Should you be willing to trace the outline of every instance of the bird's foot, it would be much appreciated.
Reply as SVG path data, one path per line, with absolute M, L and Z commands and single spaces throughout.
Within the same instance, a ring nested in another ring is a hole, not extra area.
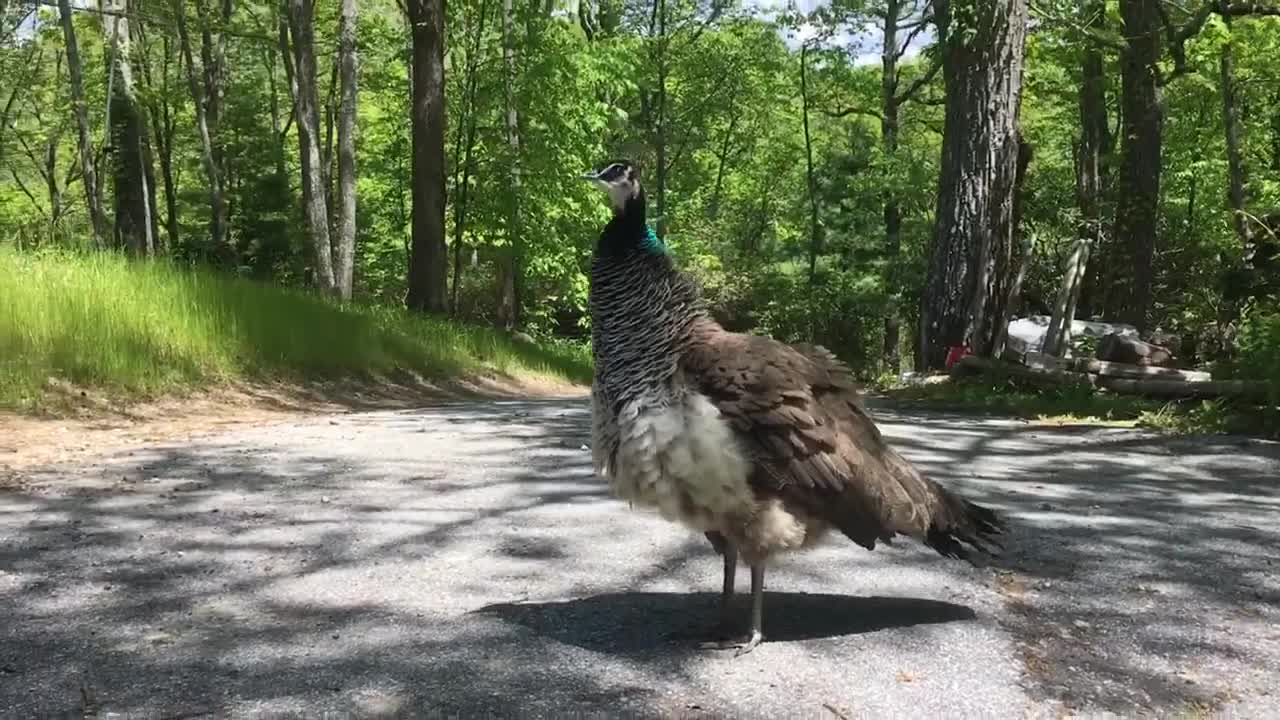
M 734 656 L 739 657 L 753 651 L 763 640 L 763 634 L 757 630 L 746 635 L 735 638 L 728 637 L 700 643 L 699 648 L 706 650 L 721 650 L 736 649 Z

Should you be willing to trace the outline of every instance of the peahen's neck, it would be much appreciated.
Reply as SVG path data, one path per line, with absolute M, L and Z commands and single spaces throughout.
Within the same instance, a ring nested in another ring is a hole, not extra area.
M 592 324 L 592 342 L 597 392 L 612 405 L 637 397 L 659 398 L 672 391 L 672 378 L 686 346 L 698 326 L 710 320 L 702 306 L 696 286 L 677 269 L 665 246 L 645 223 L 643 194 L 620 207 L 601 235 L 592 268 L 589 301 Z
M 622 203 L 614 208 L 614 216 L 605 227 L 597 247 L 597 255 L 616 257 L 623 257 L 637 253 L 649 255 L 667 255 L 667 248 L 646 223 L 646 199 L 642 188 L 637 188 L 634 194 L 624 199 Z

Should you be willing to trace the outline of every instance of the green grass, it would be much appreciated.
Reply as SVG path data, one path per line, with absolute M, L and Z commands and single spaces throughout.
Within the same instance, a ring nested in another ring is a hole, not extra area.
M 310 293 L 265 285 L 210 271 L 180 269 L 162 262 L 138 262 L 107 254 L 24 254 L 0 250 L 0 407 L 31 409 L 40 406 L 52 378 L 126 397 L 154 395 L 226 381 L 364 378 L 408 372 L 432 379 L 498 374 L 518 379 L 545 378 L 578 382 L 590 380 L 590 359 L 585 347 L 563 343 L 535 347 L 514 343 L 497 331 L 411 314 L 399 309 L 351 304 L 343 306 Z
M 881 384 L 882 393 L 900 407 L 1007 415 L 1050 424 L 1081 424 L 1152 428 L 1180 434 L 1228 432 L 1253 435 L 1276 436 L 1280 430 L 1274 410 L 1223 400 L 1168 401 L 1096 391 L 1086 386 L 1050 388 L 1035 387 L 1007 377 L 981 376 L 946 380 L 938 383 L 903 387 Z

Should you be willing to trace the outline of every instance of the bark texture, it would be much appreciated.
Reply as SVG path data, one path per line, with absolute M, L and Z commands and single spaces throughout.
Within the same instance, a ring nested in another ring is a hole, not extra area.
M 312 280 L 322 292 L 335 293 L 336 287 L 333 269 L 322 158 L 319 143 L 319 119 L 313 32 L 314 8 L 311 0 L 288 0 L 288 20 L 292 51 L 295 118 L 300 145 L 302 181 L 304 189 L 304 218 L 312 249 Z
M 95 246 L 100 248 L 105 247 L 107 239 L 110 235 L 107 219 L 103 211 L 92 146 L 92 138 L 83 84 L 83 67 L 79 52 L 70 0 L 57 0 L 66 49 L 72 101 L 77 123 L 79 154 L 83 187 L 90 216 Z
M 438 313 L 446 311 L 447 250 L 445 240 L 445 123 L 444 32 L 445 10 L 443 0 L 407 0 L 412 42 L 412 98 L 411 121 L 412 143 L 412 232 L 406 304 L 410 309 Z
M 343 299 L 350 299 L 353 291 L 354 260 L 357 231 L 357 195 L 356 191 L 357 169 L 356 141 L 358 129 L 357 114 L 359 60 L 357 42 L 358 9 L 357 0 L 342 0 L 339 36 L 341 98 L 340 103 L 338 129 L 338 235 L 334 251 L 334 272 L 337 295 Z
M 1079 96 L 1081 131 L 1076 162 L 1076 199 L 1081 218 L 1079 237 L 1089 239 L 1092 257 L 1103 259 L 1103 263 L 1093 261 L 1094 271 L 1085 270 L 1085 279 L 1082 285 L 1080 303 L 1086 314 L 1105 305 L 1098 268 L 1104 265 L 1106 257 L 1103 211 L 1102 205 L 1106 190 L 1106 162 L 1112 146 L 1108 123 L 1106 99 L 1106 83 L 1103 54 L 1097 42 L 1087 38 L 1081 56 L 1082 79 Z M 1105 17 L 1105 4 L 1096 0 L 1086 0 L 1083 9 L 1083 25 L 1089 30 L 1101 30 Z
M 942 68 L 946 87 L 946 116 L 943 140 L 941 177 L 927 283 L 922 304 L 922 354 L 927 369 L 943 367 L 949 347 L 966 345 L 979 352 L 989 351 L 991 324 L 985 321 L 995 306 L 992 280 L 997 259 L 1009 255 L 1012 238 L 1019 141 L 1017 118 L 1020 104 L 1027 15 L 1026 0 L 941 0 L 936 6 L 943 56 Z
M 522 147 L 517 93 L 518 51 L 515 33 L 513 0 L 503 0 L 503 47 L 507 142 L 510 155 L 507 206 L 507 245 L 502 248 L 498 260 L 498 300 L 497 325 L 507 329 L 517 329 L 521 322 L 520 284 L 523 240 L 522 229 Z
M 1120 59 L 1122 94 L 1120 102 L 1122 121 L 1120 166 L 1115 227 L 1115 247 L 1109 258 L 1107 316 L 1146 329 L 1151 302 L 1154 254 L 1157 241 L 1158 210 L 1160 193 L 1163 118 L 1158 63 L 1161 53 L 1159 0 L 1121 0 L 1120 5 L 1125 43 Z
M 229 210 L 227 205 L 224 178 L 215 144 L 213 127 L 210 122 L 208 88 L 206 81 L 197 76 L 197 67 L 185 13 L 185 0 L 174 0 L 173 5 L 187 80 L 194 107 L 197 129 L 201 144 L 202 160 L 208 186 L 210 209 L 210 239 L 213 252 L 229 264 L 235 261 L 235 253 L 229 242 Z
M 119 0 L 106 6 L 117 13 L 103 19 L 108 41 L 112 48 L 110 113 L 111 163 L 115 218 L 115 244 L 134 256 L 150 256 L 156 251 L 155 199 L 154 176 L 151 166 L 150 144 L 144 112 L 138 97 L 133 70 L 133 57 L 127 0 Z
M 1231 15 L 1224 15 L 1222 19 L 1228 31 L 1227 40 L 1222 46 L 1220 58 L 1220 85 L 1223 104 L 1223 116 L 1228 165 L 1228 207 L 1232 214 L 1233 226 L 1240 241 L 1242 250 L 1248 249 L 1252 242 L 1252 230 L 1247 214 L 1247 190 L 1248 176 L 1242 148 L 1244 132 L 1235 73 L 1235 51 L 1231 31 Z

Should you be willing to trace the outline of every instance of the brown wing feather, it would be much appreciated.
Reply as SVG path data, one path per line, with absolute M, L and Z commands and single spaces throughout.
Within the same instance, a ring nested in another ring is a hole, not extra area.
M 889 541 L 896 533 L 920 538 L 946 556 L 968 557 L 965 543 L 985 550 L 996 544 L 993 537 L 1001 532 L 995 513 L 961 498 L 924 477 L 886 442 L 860 401 L 849 369 L 821 346 L 790 346 L 767 338 L 715 330 L 704 335 L 684 357 L 683 368 L 690 381 L 716 405 L 756 460 L 751 482 L 758 492 L 775 495 L 831 522 L 855 542 L 870 549 L 879 540 Z

